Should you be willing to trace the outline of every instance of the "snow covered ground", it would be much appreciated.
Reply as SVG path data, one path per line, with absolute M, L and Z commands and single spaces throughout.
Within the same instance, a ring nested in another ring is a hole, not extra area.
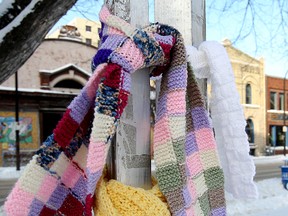
M 228 216 L 242 216 L 246 215 L 253 216 L 288 216 L 288 192 L 283 186 L 281 180 L 281 175 L 280 177 L 263 180 L 256 182 L 257 188 L 258 186 L 259 195 L 258 199 L 254 200 L 241 200 L 233 199 L 231 195 L 226 194 L 227 208 Z M 277 156 L 270 156 L 266 157 L 264 156 L 258 157 L 254 157 L 253 159 L 256 166 L 259 165 L 280 164 L 284 164 L 284 160 L 288 158 L 281 155 Z
M 230 194 L 226 194 L 228 216 L 288 216 L 288 191 L 284 189 L 284 188 L 281 182 L 281 177 L 278 178 L 273 178 L 260 181 L 256 182 L 259 192 L 259 198 L 255 200 L 241 200 L 233 199 Z M 14 168 L 0 168 L 0 179 L 7 179 L 10 177 L 18 177 L 22 171 L 17 173 Z M 283 161 L 284 158 L 280 156 L 268 157 L 258 157 L 254 159 L 255 164 L 260 163 L 268 163 L 272 161 L 279 160 Z M 2 207 L 0 207 L 0 216 L 4 215 Z
M 281 183 L 281 178 L 272 178 L 274 179 L 269 179 L 257 182 L 259 193 L 259 199 L 255 200 L 236 200 L 232 198 L 228 195 L 226 196 L 227 202 L 227 208 L 228 216 L 284 216 L 288 216 L 288 191 L 284 189 Z M 0 216 L 4 216 L 3 207 L 0 207 Z
M 288 216 L 288 191 L 284 189 L 284 188 L 281 182 L 281 178 L 271 178 L 273 179 L 268 179 L 256 182 L 258 188 L 259 194 L 259 198 L 256 200 L 237 200 L 226 194 L 227 206 L 227 211 L 229 216 L 242 216 L 246 215 L 253 216 Z

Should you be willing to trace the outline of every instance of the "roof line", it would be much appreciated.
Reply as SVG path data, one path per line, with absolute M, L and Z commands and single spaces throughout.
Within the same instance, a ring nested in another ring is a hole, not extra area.
M 58 68 L 52 70 L 40 69 L 39 72 L 52 73 L 50 74 L 58 72 L 64 69 L 71 67 L 73 67 L 77 69 L 83 73 L 89 76 L 91 76 L 91 73 L 90 73 L 76 65 L 72 63 L 68 63 L 68 64 L 62 66 Z

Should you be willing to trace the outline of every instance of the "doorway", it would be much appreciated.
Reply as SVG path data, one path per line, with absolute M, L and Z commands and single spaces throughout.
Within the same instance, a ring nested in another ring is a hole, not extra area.
M 41 143 L 46 140 L 46 138 L 52 134 L 58 122 L 62 117 L 64 112 L 42 112 L 42 118 L 41 127 L 42 125 L 41 132 Z

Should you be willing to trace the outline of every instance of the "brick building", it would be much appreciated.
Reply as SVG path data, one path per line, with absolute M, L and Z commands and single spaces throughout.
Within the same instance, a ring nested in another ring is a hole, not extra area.
M 270 76 L 266 76 L 266 81 L 267 93 L 266 97 L 267 104 L 266 102 L 267 114 L 267 130 L 266 132 L 268 137 L 267 141 L 267 145 L 272 146 L 276 154 L 283 153 L 284 146 L 285 136 L 287 137 L 288 133 L 283 126 L 288 123 L 288 106 L 287 102 L 288 96 L 287 89 L 288 85 L 288 81 L 285 80 L 285 98 L 284 95 L 284 79 L 276 77 Z M 288 139 L 286 139 L 286 147 L 287 145 Z M 283 119 L 285 115 L 285 120 Z

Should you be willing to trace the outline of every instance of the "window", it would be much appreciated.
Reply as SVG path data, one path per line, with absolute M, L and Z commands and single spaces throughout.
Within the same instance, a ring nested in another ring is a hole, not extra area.
M 284 95 L 285 94 L 281 93 L 279 95 L 279 108 L 280 110 L 284 110 Z
M 86 38 L 86 44 L 91 45 L 92 44 L 92 40 L 88 38 Z
M 270 142 L 272 146 L 282 146 L 284 145 L 285 137 L 285 132 L 283 132 L 283 127 L 281 126 L 274 125 L 270 125 L 269 132 L 270 133 L 269 142 Z
M 254 125 L 252 120 L 251 119 L 247 119 L 247 124 L 245 128 L 245 130 L 247 134 L 249 143 L 254 143 Z
M 251 86 L 252 85 L 248 84 L 246 86 L 246 104 L 251 104 L 252 103 L 251 90 Z
M 276 92 L 270 92 L 270 109 L 275 110 L 277 109 L 277 96 Z
M 87 32 L 91 32 L 91 26 L 87 26 L 86 24 L 86 30 Z

